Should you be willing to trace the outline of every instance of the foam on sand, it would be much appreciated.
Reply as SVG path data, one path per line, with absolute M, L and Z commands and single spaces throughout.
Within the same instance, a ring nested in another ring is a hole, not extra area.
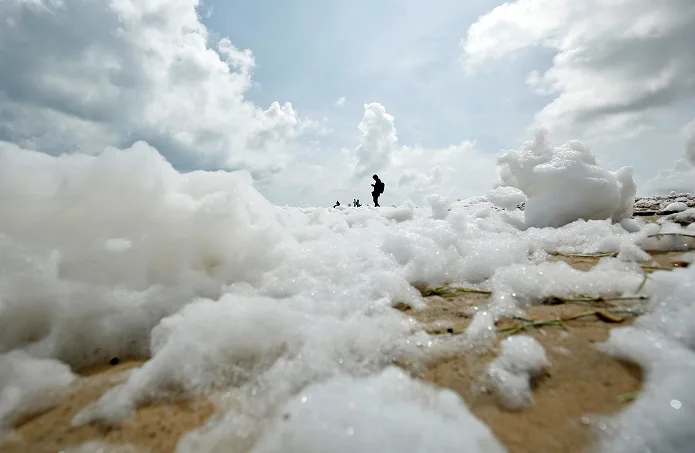
M 4 267 L 2 309 L 12 311 L 0 321 L 6 329 L 2 329 L 0 351 L 27 345 L 35 356 L 57 358 L 76 367 L 107 361 L 110 357 L 146 355 L 149 333 L 162 317 L 175 312 L 198 295 L 218 298 L 224 285 L 237 282 L 258 283 L 263 273 L 280 263 L 294 241 L 276 220 L 274 207 L 253 189 L 248 173 L 178 173 L 153 149 L 141 142 L 127 151 L 110 149 L 98 156 L 71 155 L 54 157 L 35 152 L 4 148 L 0 153 L 0 195 L 5 200 L 0 218 L 0 248 Z
M 602 351 L 618 358 L 639 364 L 644 371 L 645 381 L 636 401 L 615 417 L 601 418 L 594 420 L 598 435 L 598 452 L 658 451 L 667 453 L 689 451 L 695 441 L 695 432 L 691 429 L 695 415 L 695 395 L 692 391 L 692 384 L 695 374 L 695 268 L 686 268 L 669 271 L 659 271 L 652 274 L 643 291 L 650 295 L 650 312 L 636 320 L 633 327 L 613 329 L 608 340 L 599 346 Z
M 668 221 L 660 223 L 651 223 L 643 227 L 634 237 L 634 243 L 641 247 L 642 249 L 650 251 L 686 251 L 695 247 L 695 224 L 688 224 L 685 228 L 681 224 Z
M 510 410 L 520 410 L 534 403 L 531 388 L 531 379 L 539 376 L 544 369 L 550 365 L 543 348 L 533 337 L 522 335 L 505 338 L 501 343 L 501 354 L 489 364 L 486 373 L 486 379 L 490 386 L 492 391 L 496 394 L 504 408 Z
M 359 375 L 376 372 L 394 360 L 415 359 L 420 355 L 435 356 L 439 341 L 421 332 L 415 333 L 414 322 L 397 315 L 395 310 L 375 310 L 368 316 L 358 313 L 339 318 L 328 314 L 308 314 L 301 300 L 291 299 L 281 302 L 268 298 L 227 295 L 218 301 L 202 300 L 189 304 L 178 313 L 165 319 L 152 331 L 151 350 L 153 357 L 140 368 L 134 371 L 126 382 L 109 390 L 98 401 L 79 412 L 72 421 L 74 426 L 97 421 L 113 426 L 126 419 L 136 407 L 154 401 L 206 395 L 231 388 L 239 388 L 242 393 L 262 382 L 271 389 L 264 397 L 255 398 L 254 405 L 272 407 L 301 389 L 308 382 L 343 373 Z
M 503 316 L 526 316 L 522 307 L 539 304 L 551 297 L 596 297 L 609 294 L 627 295 L 634 294 L 643 280 L 641 268 L 637 264 L 606 257 L 587 272 L 575 269 L 563 261 L 517 264 L 499 268 L 491 278 L 492 295 L 488 308 L 476 313 L 465 334 L 469 342 L 479 346 L 485 345 L 491 346 L 497 336 L 493 325 Z
M 650 312 L 642 316 L 635 321 L 635 325 L 649 331 L 656 331 L 673 340 L 681 343 L 688 348 L 695 351 L 695 292 L 695 268 L 691 267 L 669 271 L 661 271 L 651 274 L 644 289 L 645 293 L 650 295 Z M 692 253 L 690 257 L 683 257 L 692 260 Z
M 689 208 L 684 211 L 669 215 L 660 220 L 668 222 L 678 223 L 683 226 L 687 226 L 695 222 L 695 208 Z
M 243 437 L 258 437 L 259 441 L 250 449 L 251 453 L 298 452 L 416 452 L 452 449 L 476 453 L 501 453 L 505 451 L 486 426 L 472 415 L 458 395 L 449 390 L 440 390 L 410 378 L 400 369 L 389 367 L 376 375 L 365 378 L 338 376 L 325 382 L 311 385 L 290 400 L 260 432 L 243 432 Z M 189 437 L 181 442 L 178 453 L 236 451 L 234 446 L 244 442 L 232 423 L 220 429 L 203 438 Z
M 12 424 L 22 416 L 48 409 L 59 401 L 63 395 L 61 391 L 78 377 L 70 371 L 68 366 L 52 359 L 36 359 L 18 349 L 9 353 L 0 355 L 0 444 L 2 440 L 2 431 L 12 426 Z
M 536 144 L 502 156 L 502 179 L 517 189 L 499 188 L 487 196 L 462 200 L 433 196 L 424 208 L 407 201 L 392 208 L 294 208 L 273 206 L 256 191 L 248 172 L 176 172 L 156 150 L 141 142 L 126 150 L 109 149 L 98 155 L 49 156 L 2 143 L 0 152 L 0 352 L 13 359 L 11 387 L 22 391 L 2 392 L 0 406 L 11 421 L 19 406 L 36 407 L 44 389 L 58 390 L 68 385 L 78 367 L 109 362 L 112 357 L 142 357 L 150 360 L 73 419 L 74 425 L 93 421 L 113 425 L 127 421 L 133 409 L 145 404 L 185 397 L 214 397 L 222 413 L 216 424 L 186 437 L 179 449 L 198 443 L 210 451 L 247 450 L 273 451 L 284 438 L 296 448 L 335 449 L 364 446 L 368 435 L 378 439 L 374 449 L 457 446 L 476 451 L 499 451 L 499 446 L 458 400 L 387 370 L 396 360 L 415 365 L 461 347 L 460 338 L 449 341 L 426 333 L 410 316 L 392 308 L 401 302 L 417 310 L 427 305 L 413 285 L 471 284 L 493 291 L 492 304 L 477 314 L 463 339 L 483 346 L 495 338 L 494 321 L 504 313 L 516 313 L 548 296 L 619 294 L 634 292 L 642 280 L 640 245 L 654 242 L 650 231 L 689 231 L 674 223 L 653 226 L 623 221 L 633 188 L 628 170 L 611 173 L 597 167 L 590 152 L 575 141 L 555 150 L 540 134 Z M 582 273 L 560 263 L 545 263 L 552 252 L 577 253 L 620 252 L 618 258 L 605 258 L 592 272 Z M 565 206 L 557 201 L 570 180 L 573 199 Z M 230 433 L 250 433 L 245 443 L 228 443 Z M 528 195 L 525 213 L 511 206 L 522 197 Z M 310 424 L 318 417 L 326 421 L 325 432 Z M 301 395 L 326 403 L 306 407 Z M 686 327 L 672 328 L 673 335 L 688 336 Z M 347 441 L 340 431 L 351 426 L 355 431 Z M 359 411 L 344 407 L 353 399 L 360 402 Z M 297 418 L 285 420 L 282 411 L 291 411 Z M 37 372 L 36 380 L 15 377 Z M 680 312 L 663 316 L 689 316 L 687 308 Z M 559 228 L 527 228 L 544 224 Z M 596 197 L 599 188 L 610 196 Z
M 639 451 L 657 451 L 667 453 L 689 451 L 695 441 L 695 432 L 692 428 L 695 417 L 695 395 L 692 391 L 692 383 L 695 378 L 695 353 L 682 345 L 659 334 L 633 328 L 619 328 L 612 331 L 609 339 L 602 347 L 603 351 L 618 358 L 635 362 L 641 366 L 645 373 L 646 380 L 637 399 L 617 416 L 612 418 L 599 418 L 593 423 L 599 436 L 596 449 L 597 453 L 625 453 Z

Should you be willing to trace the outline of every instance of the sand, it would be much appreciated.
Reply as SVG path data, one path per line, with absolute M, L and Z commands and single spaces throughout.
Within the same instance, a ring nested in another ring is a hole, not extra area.
M 440 358 L 428 364 L 424 370 L 406 369 L 414 375 L 437 386 L 452 389 L 464 399 L 476 416 L 488 424 L 510 453 L 535 452 L 581 452 L 591 441 L 586 417 L 595 414 L 614 414 L 631 402 L 628 397 L 640 389 L 641 376 L 640 369 L 632 364 L 622 363 L 597 351 L 592 345 L 606 339 L 611 328 L 630 324 L 633 320 L 629 316 L 613 321 L 592 315 L 566 321 L 562 326 L 554 325 L 527 329 L 523 332 L 536 338 L 545 348 L 551 365 L 546 374 L 534 382 L 534 405 L 517 413 L 502 410 L 491 395 L 485 393 L 475 379 L 494 356 L 490 354 L 476 355 L 469 354 Z M 98 441 L 116 445 L 129 444 L 153 453 L 172 453 L 181 435 L 203 425 L 214 412 L 213 404 L 206 400 L 165 403 L 140 408 L 120 427 L 108 429 L 95 424 L 72 428 L 68 425 L 76 412 L 101 396 L 106 390 L 124 379 L 128 371 L 141 365 L 146 358 L 121 360 L 118 364 L 93 367 L 78 371 L 82 378 L 72 387 L 70 395 L 57 407 L 21 420 L 15 428 L 15 435 L 0 450 L 9 453 L 52 453 L 90 441 Z M 472 308 L 485 304 L 489 296 L 485 294 L 462 294 L 448 297 L 427 296 L 428 308 L 417 312 L 403 305 L 398 308 L 427 326 L 427 332 L 436 335 L 455 335 L 463 332 L 472 318 Z M 528 320 L 547 320 L 570 317 L 608 308 L 605 301 L 533 306 L 527 310 Z M 652 264 L 662 267 L 680 266 L 679 253 L 654 253 Z M 579 270 L 587 270 L 598 262 L 598 258 L 557 256 Z M 498 328 L 521 325 L 525 321 L 511 319 L 499 321 Z
M 129 444 L 153 453 L 174 451 L 180 437 L 185 433 L 202 426 L 214 410 L 213 405 L 206 400 L 196 401 L 181 401 L 169 404 L 157 404 L 138 409 L 133 416 L 118 428 L 110 429 L 94 423 L 74 428 L 69 426 L 71 420 L 78 411 L 96 400 L 107 390 L 123 380 L 126 372 L 142 365 L 145 360 L 129 359 L 114 365 L 107 365 L 92 367 L 79 371 L 82 378 L 73 386 L 71 394 L 59 406 L 40 414 L 35 414 L 19 422 L 15 429 L 17 437 L 4 445 L 0 451 L 10 453 L 56 453 L 70 446 L 77 446 L 89 441 L 97 441 L 115 445 Z

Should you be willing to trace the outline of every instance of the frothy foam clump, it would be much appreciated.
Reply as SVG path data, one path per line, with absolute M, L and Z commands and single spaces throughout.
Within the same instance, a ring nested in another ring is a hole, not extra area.
M 494 292 L 493 300 L 502 303 L 507 298 L 511 298 L 516 303 L 524 305 L 537 304 L 550 297 L 576 297 L 581 295 L 591 297 L 597 297 L 601 295 L 633 293 L 638 289 L 642 281 L 641 269 L 636 264 L 623 262 L 614 258 L 606 257 L 588 271 L 577 270 L 564 261 L 544 262 L 534 265 L 515 265 L 499 269 L 492 278 L 492 285 Z
M 669 221 L 658 223 L 651 223 L 644 226 L 634 237 L 634 243 L 644 250 L 651 251 L 687 251 L 695 248 L 695 224 L 688 224 L 685 228 L 680 224 Z
M 531 379 L 538 377 L 550 364 L 543 348 L 533 337 L 522 335 L 505 338 L 501 343 L 501 354 L 488 365 L 485 378 L 492 387 L 492 390 L 506 410 L 520 410 L 534 403 L 531 387 Z
M 310 382 L 343 373 L 358 375 L 376 372 L 394 360 L 435 354 L 439 342 L 423 333 L 413 335 L 416 325 L 393 310 L 376 310 L 367 316 L 360 313 L 338 317 L 334 315 L 304 312 L 306 305 L 299 299 L 281 301 L 268 298 L 227 295 L 218 301 L 202 300 L 189 304 L 178 313 L 163 320 L 152 332 L 151 349 L 153 357 L 140 368 L 132 373 L 126 382 L 109 390 L 95 403 L 79 412 L 73 420 L 73 426 L 95 421 L 115 425 L 126 419 L 136 407 L 149 402 L 205 395 L 232 388 L 248 389 L 262 382 L 270 389 L 263 404 L 259 395 L 253 405 L 273 407 L 292 395 Z
M 141 355 L 146 352 L 149 333 L 161 318 L 175 312 L 197 296 L 219 297 L 225 284 L 258 284 L 262 275 L 280 263 L 296 243 L 277 221 L 274 207 L 253 188 L 249 173 L 204 172 L 178 173 L 156 150 L 141 142 L 126 150 L 108 149 L 98 156 L 70 155 L 55 157 L 14 147 L 0 146 L 0 196 L 4 200 L 0 217 L 0 313 L 0 352 L 24 346 L 35 356 L 57 358 L 77 367 L 105 361 L 115 355 Z
M 428 195 L 427 200 L 431 207 L 432 214 L 432 218 L 442 220 L 446 218 L 450 210 L 450 207 L 453 201 L 451 197 L 444 197 L 437 194 L 433 194 L 429 196 Z
M 495 438 L 488 427 L 478 420 L 455 393 L 449 390 L 440 390 L 410 378 L 400 369 L 390 366 L 377 375 L 364 378 L 337 376 L 330 380 L 309 386 L 287 403 L 270 421 L 250 432 L 246 431 L 244 437 L 259 438 L 249 453 L 364 452 L 413 452 L 454 450 L 475 453 L 502 453 L 506 451 Z M 237 436 L 233 419 L 210 431 L 206 436 L 193 435 L 183 439 L 178 449 L 179 453 L 198 452 L 202 453 L 227 451 L 245 441 Z
M 692 428 L 695 417 L 695 395 L 692 391 L 692 383 L 695 376 L 695 268 L 688 267 L 671 271 L 659 271 L 652 273 L 644 288 L 644 293 L 650 296 L 648 314 L 638 317 L 632 327 L 613 329 L 608 340 L 599 346 L 600 350 L 617 358 L 639 364 L 643 371 L 645 379 L 637 399 L 615 417 L 600 417 L 592 423 L 597 427 L 598 440 L 595 451 L 599 453 L 624 453 L 636 451 L 656 451 L 670 453 L 690 451 L 695 440 L 695 433 Z
M 671 271 L 659 271 L 652 273 L 644 288 L 644 292 L 650 295 L 650 312 L 640 317 L 635 321 L 635 325 L 644 329 L 659 332 L 666 337 L 681 343 L 695 352 L 695 290 L 695 269 L 692 264 L 688 267 Z M 684 258 L 692 260 L 692 256 Z
M 489 192 L 486 197 L 490 202 L 503 208 L 510 211 L 516 209 L 521 203 L 526 201 L 527 197 L 523 191 L 514 187 L 506 186 L 499 186 Z
M 523 310 L 524 306 L 538 304 L 552 297 L 568 298 L 577 297 L 595 297 L 609 295 L 635 294 L 643 279 L 641 268 L 637 264 L 606 257 L 588 271 L 576 270 L 564 261 L 549 262 L 545 261 L 537 264 L 517 264 L 499 268 L 491 278 L 492 296 L 487 310 L 477 311 L 465 334 L 469 342 L 480 345 L 491 345 L 496 337 L 494 323 L 503 316 L 526 316 Z
M 671 214 L 659 220 L 662 222 L 671 222 L 679 224 L 683 226 L 687 226 L 695 222 L 695 208 L 689 208 L 685 210 L 674 214 Z
M 500 185 L 516 188 L 523 192 L 528 198 L 525 205 L 525 223 L 527 227 L 559 227 L 579 219 L 590 220 L 610 219 L 619 221 L 632 215 L 636 189 L 631 167 L 624 167 L 615 172 L 608 171 L 598 166 L 594 155 L 587 146 L 578 141 L 571 141 L 559 147 L 552 147 L 547 129 L 541 129 L 535 133 L 535 138 L 517 150 L 511 150 L 501 155 L 498 159 L 500 170 Z
M 48 409 L 60 401 L 64 394 L 65 387 L 77 378 L 66 365 L 55 360 L 49 359 L 37 359 L 22 351 L 16 350 L 6 354 L 0 355 L 0 446 L 2 442 L 2 431 L 10 427 L 19 418 L 25 415 Z
M 692 390 L 692 383 L 695 378 L 695 353 L 681 344 L 667 338 L 656 332 L 651 332 L 631 327 L 613 329 L 607 342 L 599 346 L 602 351 L 619 359 L 633 362 L 639 364 L 645 373 L 645 381 L 637 400 L 616 416 L 612 417 L 599 417 L 594 423 L 598 437 L 594 451 L 598 453 L 626 453 L 640 451 L 656 451 L 666 453 L 678 453 L 691 450 L 695 440 L 695 432 L 692 428 L 695 417 L 695 394 Z

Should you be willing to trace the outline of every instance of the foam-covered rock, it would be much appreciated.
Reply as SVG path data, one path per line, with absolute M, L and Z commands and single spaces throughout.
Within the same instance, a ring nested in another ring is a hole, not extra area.
M 672 211 L 680 212 L 684 211 L 689 208 L 688 207 L 686 203 L 680 202 L 672 202 L 674 203 L 669 203 L 665 205 L 666 206 L 662 208 L 662 211 L 667 211 L 674 212 Z
M 687 226 L 691 224 L 695 223 L 695 208 L 689 208 L 677 213 L 671 214 L 662 218 L 659 223 L 671 222 L 676 223 L 682 226 Z

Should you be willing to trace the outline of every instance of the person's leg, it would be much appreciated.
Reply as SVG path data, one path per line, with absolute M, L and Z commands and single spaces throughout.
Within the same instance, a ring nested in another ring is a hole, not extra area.
M 378 194 L 374 192 L 372 193 L 373 199 L 373 201 L 375 205 L 375 207 L 380 207 L 378 202 L 379 194 Z

